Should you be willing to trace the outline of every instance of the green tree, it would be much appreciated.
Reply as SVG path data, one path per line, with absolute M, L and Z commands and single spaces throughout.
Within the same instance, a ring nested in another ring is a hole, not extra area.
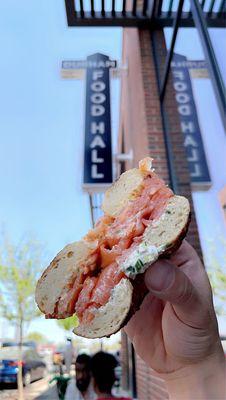
M 20 347 L 23 341 L 25 324 L 29 322 L 40 315 L 40 313 L 35 303 L 34 296 L 35 288 L 37 280 L 40 274 L 41 262 L 43 260 L 44 250 L 43 246 L 31 237 L 26 236 L 21 239 L 17 245 L 16 245 L 10 241 L 6 233 L 2 233 L 0 240 L 0 290 L 1 296 L 0 313 L 1 317 L 7 320 L 11 323 L 15 325 L 19 334 Z M 18 373 L 18 383 L 19 399 L 23 399 L 22 369 L 20 365 Z
M 48 343 L 48 338 L 47 340 L 46 336 L 39 332 L 31 332 L 27 335 L 26 336 L 26 340 L 31 341 L 33 341 L 40 344 L 47 343 Z

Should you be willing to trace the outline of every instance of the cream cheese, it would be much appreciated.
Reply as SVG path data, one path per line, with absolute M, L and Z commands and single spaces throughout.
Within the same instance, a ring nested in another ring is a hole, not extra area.
M 126 276 L 132 279 L 134 279 L 135 278 L 137 274 L 143 273 L 148 268 L 149 264 L 151 264 L 157 260 L 159 255 L 159 249 L 155 246 L 148 244 L 148 242 L 142 242 L 141 244 L 137 246 L 134 250 L 120 266 L 122 271 L 126 274 Z

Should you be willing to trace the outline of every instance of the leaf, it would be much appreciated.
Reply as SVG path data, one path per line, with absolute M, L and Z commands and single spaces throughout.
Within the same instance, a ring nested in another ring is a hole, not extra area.
M 58 325 L 63 329 L 67 331 L 70 331 L 77 326 L 78 326 L 78 318 L 75 313 L 74 315 L 65 319 L 57 320 Z
M 135 265 L 135 268 L 137 272 L 139 272 L 143 266 L 144 265 L 142 261 L 139 259 L 138 259 Z

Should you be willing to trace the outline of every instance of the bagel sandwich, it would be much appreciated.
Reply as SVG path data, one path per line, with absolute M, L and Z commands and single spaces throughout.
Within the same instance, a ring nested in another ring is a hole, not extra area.
M 41 276 L 37 283 L 35 296 L 38 307 L 44 313 L 46 318 L 63 319 L 76 314 L 80 324 L 74 328 L 74 333 L 80 336 L 88 338 L 99 338 L 113 334 L 123 327 L 134 313 L 140 306 L 147 292 L 144 282 L 144 271 L 159 258 L 169 256 L 178 249 L 187 231 L 190 219 L 190 208 L 188 200 L 182 196 L 175 195 L 156 174 L 152 167 L 152 158 L 145 158 L 139 162 L 139 168 L 131 169 L 122 174 L 116 182 L 106 191 L 102 205 L 103 215 L 89 232 L 80 241 L 69 244 L 59 252 Z

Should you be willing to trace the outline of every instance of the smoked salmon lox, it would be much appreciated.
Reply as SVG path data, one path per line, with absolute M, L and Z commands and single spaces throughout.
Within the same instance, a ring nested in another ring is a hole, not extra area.
M 188 200 L 184 197 L 175 195 L 156 174 L 152 168 L 152 159 L 146 158 L 139 162 L 139 169 L 131 169 L 122 174 L 118 180 L 106 191 L 102 207 L 104 214 L 82 240 L 68 245 L 61 251 L 57 255 L 43 273 L 37 284 L 36 291 L 36 301 L 40 309 L 47 318 L 63 319 L 76 314 L 80 324 L 73 330 L 76 334 L 89 338 L 108 336 L 119 330 L 139 307 L 146 293 L 146 289 L 143 280 L 145 270 L 160 257 L 168 256 L 179 247 L 187 231 L 190 218 L 190 209 Z

